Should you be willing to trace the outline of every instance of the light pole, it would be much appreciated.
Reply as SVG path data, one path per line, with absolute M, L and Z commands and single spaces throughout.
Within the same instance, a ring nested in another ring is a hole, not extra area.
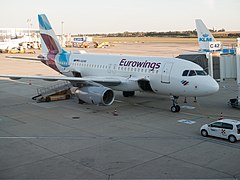
M 63 36 L 64 31 L 63 30 L 64 21 L 62 21 L 61 24 L 61 35 Z
M 30 29 L 31 19 L 27 19 L 28 27 L 28 31 L 29 41 L 30 43 Z

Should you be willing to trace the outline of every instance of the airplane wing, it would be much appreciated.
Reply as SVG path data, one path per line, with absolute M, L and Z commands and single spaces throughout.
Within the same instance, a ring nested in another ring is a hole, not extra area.
M 39 55 L 38 57 L 27 57 L 13 56 L 6 56 L 6 58 L 17 59 L 29 60 L 38 61 L 46 61 L 46 58 L 45 60 L 44 56 Z
M 76 82 L 95 82 L 103 85 L 116 86 L 120 84 L 121 84 L 122 81 L 121 80 L 117 78 L 107 77 L 99 77 L 91 76 L 82 78 L 80 77 L 76 77 L 58 76 L 31 76 L 13 75 L 0 75 L 0 77 L 5 78 L 9 78 L 13 80 L 26 79 L 37 79 L 49 81 L 55 81 L 60 80 Z

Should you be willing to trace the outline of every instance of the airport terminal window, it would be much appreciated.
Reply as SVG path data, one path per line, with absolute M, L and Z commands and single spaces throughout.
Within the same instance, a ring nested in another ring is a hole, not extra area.
M 182 75 L 183 76 L 187 76 L 189 71 L 190 70 L 185 70 Z

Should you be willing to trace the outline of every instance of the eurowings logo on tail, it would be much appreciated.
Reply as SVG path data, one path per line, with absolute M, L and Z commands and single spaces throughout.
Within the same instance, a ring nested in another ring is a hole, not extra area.
M 58 61 L 58 64 L 64 69 L 70 66 L 69 61 L 70 54 L 68 53 L 63 49 L 62 49 L 56 36 L 46 16 L 47 15 L 41 14 L 43 15 L 38 15 L 39 25 L 40 29 L 40 33 L 42 41 L 42 42 L 45 46 L 43 47 L 46 47 L 45 52 L 46 53 L 49 60 L 49 63 L 52 68 L 56 70 L 58 70 L 57 66 L 56 65 L 56 61 Z M 58 57 L 57 59 L 55 58 Z

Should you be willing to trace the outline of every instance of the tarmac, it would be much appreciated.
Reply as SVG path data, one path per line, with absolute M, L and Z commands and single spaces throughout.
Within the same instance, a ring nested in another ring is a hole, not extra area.
M 220 88 L 219 92 L 211 96 L 198 98 L 196 103 L 192 97 L 187 99 L 187 103 L 184 103 L 184 97 L 178 98 L 182 110 L 178 113 L 170 113 L 171 102 L 170 97 L 137 92 L 135 97 L 124 98 L 120 92 L 116 92 L 116 99 L 112 106 L 78 105 L 75 97 L 68 100 L 43 103 L 38 103 L 31 99 L 35 95 L 38 87 L 47 86 L 53 83 L 39 80 L 23 80 L 15 81 L 7 79 L 0 79 L 0 179 L 134 179 L 201 179 L 240 178 L 240 168 L 239 164 L 240 150 L 240 141 L 233 144 L 226 140 L 210 137 L 202 137 L 199 131 L 202 125 L 218 119 L 222 113 L 224 118 L 240 119 L 240 110 L 232 108 L 227 105 L 228 99 L 237 97 L 237 85 L 235 80 L 227 80 L 219 82 Z M 59 75 L 39 62 L 28 61 L 13 59 L 6 59 L 3 53 L 0 57 L 0 74 L 50 75 Z M 113 51 L 119 47 L 112 47 L 106 50 L 95 50 L 100 52 Z M 137 49 L 135 44 L 127 48 L 130 52 L 132 47 Z

